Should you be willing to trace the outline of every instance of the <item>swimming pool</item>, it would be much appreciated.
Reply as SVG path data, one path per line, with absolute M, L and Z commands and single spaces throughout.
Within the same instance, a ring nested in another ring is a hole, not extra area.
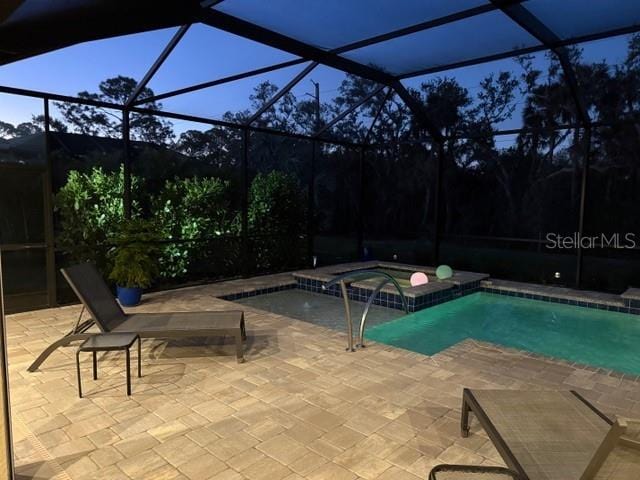
M 378 342 L 425 354 L 432 355 L 468 338 L 479 340 L 571 361 L 633 374 L 640 375 L 640 318 L 634 315 L 513 297 L 482 292 L 477 292 L 367 329 L 365 337 Z
M 346 326 L 344 304 L 342 298 L 296 289 L 282 291 L 253 296 L 236 300 L 237 303 L 304 321 L 336 330 L 346 331 Z M 405 315 L 404 311 L 372 305 L 366 322 L 370 326 L 386 322 Z M 358 327 L 365 303 L 351 300 L 350 304 L 352 316 L 354 320 L 354 328 Z

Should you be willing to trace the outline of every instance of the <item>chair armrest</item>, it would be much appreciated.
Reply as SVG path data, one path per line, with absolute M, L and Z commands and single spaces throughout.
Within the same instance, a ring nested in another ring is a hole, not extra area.
M 624 432 L 622 434 L 619 439 L 620 444 L 632 448 L 636 449 L 640 449 L 640 420 L 621 417 L 617 417 L 617 421 L 620 426 L 624 428 Z

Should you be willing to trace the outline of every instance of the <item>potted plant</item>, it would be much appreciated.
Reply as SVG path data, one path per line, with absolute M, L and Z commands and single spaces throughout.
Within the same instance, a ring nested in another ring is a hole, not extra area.
M 112 240 L 114 247 L 110 252 L 113 262 L 113 266 L 109 278 L 117 284 L 117 298 L 122 306 L 134 306 L 140 303 L 143 289 L 150 286 L 158 272 L 157 261 L 160 251 L 157 243 L 159 239 L 155 222 L 143 219 L 133 219 L 123 222 L 120 226 L 117 234 Z

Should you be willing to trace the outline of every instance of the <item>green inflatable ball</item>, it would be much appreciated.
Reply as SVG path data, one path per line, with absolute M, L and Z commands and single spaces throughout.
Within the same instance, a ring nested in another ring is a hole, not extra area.
M 436 274 L 437 278 L 442 280 L 445 279 L 451 278 L 453 275 L 453 270 L 447 265 L 440 265 L 436 270 Z

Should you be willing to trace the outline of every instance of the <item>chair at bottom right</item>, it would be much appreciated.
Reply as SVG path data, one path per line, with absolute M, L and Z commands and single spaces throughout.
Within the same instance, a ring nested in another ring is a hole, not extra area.
M 640 420 L 633 420 L 622 418 L 618 419 L 613 423 L 580 477 L 576 480 L 640 480 Z M 525 476 L 507 468 L 490 466 L 448 465 L 442 464 L 433 468 L 428 476 L 429 480 L 541 480 L 541 479 Z M 554 478 L 552 474 L 544 479 Z M 558 457 L 562 457 L 562 453 L 558 451 Z

